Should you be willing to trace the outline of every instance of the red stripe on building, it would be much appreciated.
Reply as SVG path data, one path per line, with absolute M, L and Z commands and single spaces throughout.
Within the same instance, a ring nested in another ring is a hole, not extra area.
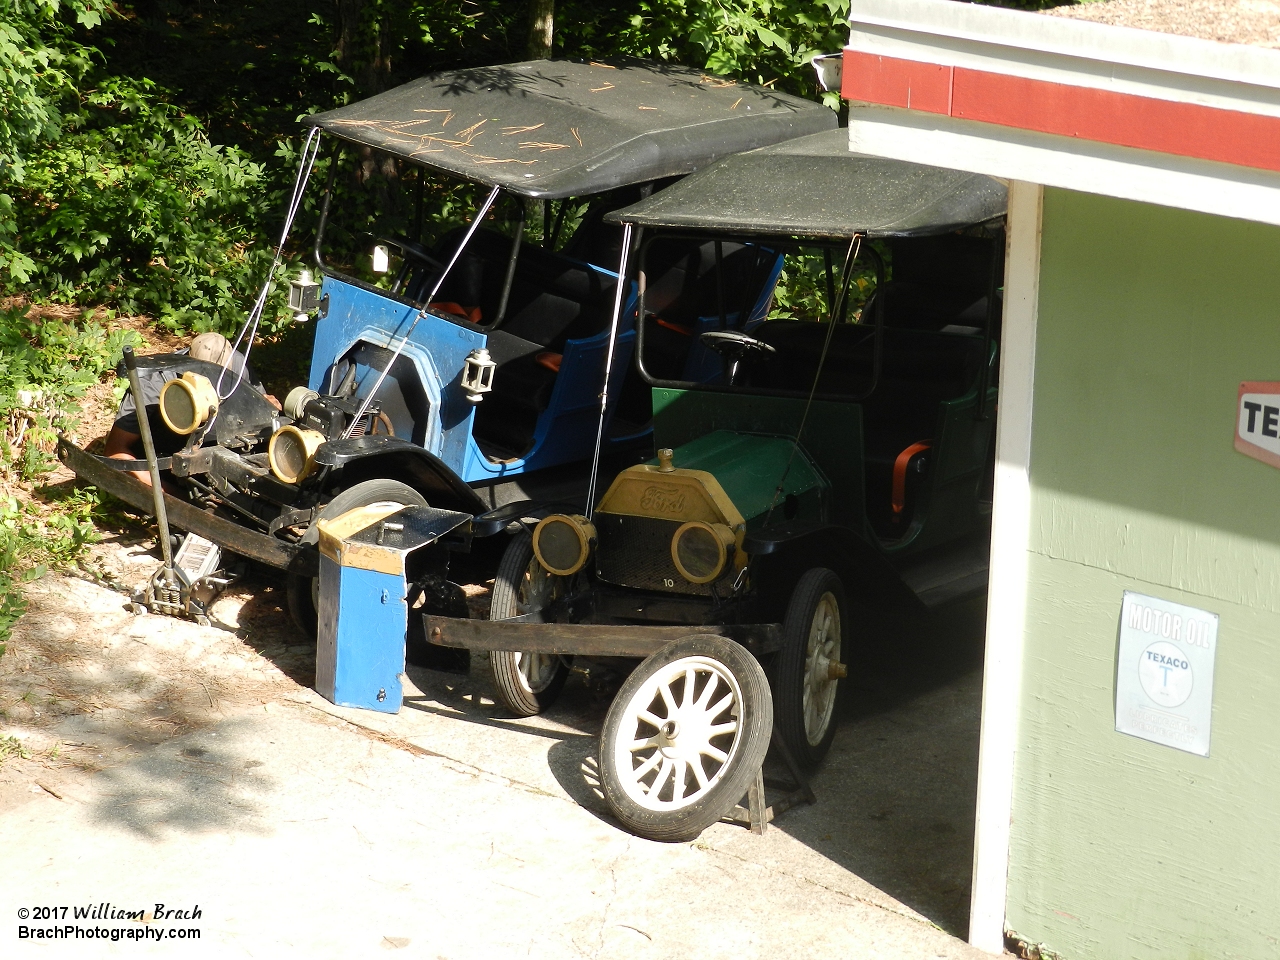
M 846 99 L 945 115 L 1022 129 L 1280 172 L 1280 118 L 1009 75 L 882 56 L 846 49 L 844 56 L 842 95 Z

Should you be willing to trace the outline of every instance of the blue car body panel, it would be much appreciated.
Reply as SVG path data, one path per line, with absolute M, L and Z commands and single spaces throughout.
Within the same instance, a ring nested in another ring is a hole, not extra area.
M 339 277 L 325 277 L 322 290 L 329 300 L 327 313 L 318 320 L 308 388 L 324 393 L 330 392 L 333 366 L 361 342 L 392 350 L 412 327 L 413 331 L 401 354 L 415 365 L 429 407 L 426 428 L 404 419 L 391 421 L 397 436 L 410 436 L 441 459 L 467 483 L 481 483 L 515 476 L 529 471 L 590 458 L 594 450 L 600 393 L 609 331 L 566 342 L 549 405 L 539 415 L 532 445 L 525 457 L 496 463 L 485 456 L 473 435 L 475 408 L 459 385 L 465 361 L 470 352 L 486 347 L 488 334 L 476 326 L 427 314 L 413 327 L 418 308 Z M 624 307 L 610 387 L 614 397 L 631 362 L 635 336 L 636 289 L 632 282 Z M 364 396 L 381 373 L 381 361 L 376 369 L 357 363 L 357 396 Z M 612 278 L 617 275 L 589 264 L 591 269 Z M 380 398 L 389 387 L 380 388 Z

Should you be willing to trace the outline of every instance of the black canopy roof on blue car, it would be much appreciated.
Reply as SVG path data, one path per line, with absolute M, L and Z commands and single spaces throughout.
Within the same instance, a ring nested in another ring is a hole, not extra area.
M 417 163 L 526 196 L 549 199 L 589 195 L 635 183 L 691 173 L 726 155 L 835 127 L 836 114 L 820 104 L 690 68 L 635 60 L 596 62 L 545 60 L 432 74 L 357 103 L 307 118 L 307 122 L 345 140 L 367 145 Z
M 713 231 L 744 235 L 844 238 L 859 232 L 873 238 L 937 235 L 1004 216 L 1007 203 L 1007 186 L 991 177 L 901 161 L 850 154 L 847 129 L 833 129 L 730 156 L 646 199 L 605 216 L 609 222 L 629 222 L 640 226 Z

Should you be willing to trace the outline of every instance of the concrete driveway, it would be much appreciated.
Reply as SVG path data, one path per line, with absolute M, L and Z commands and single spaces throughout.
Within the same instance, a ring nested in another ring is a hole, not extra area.
M 1 732 L 26 737 L 34 756 L 7 767 L 0 811 L 0 905 L 8 915 L 0 939 L 5 957 L 110 957 L 144 950 L 173 956 L 345 958 L 388 955 L 435 958 L 960 958 L 985 957 L 961 942 L 967 907 L 980 685 L 974 658 L 982 611 L 963 609 L 903 627 L 866 662 L 833 753 L 813 784 L 820 803 L 788 813 L 762 838 L 732 824 L 716 824 L 693 843 L 666 845 L 635 838 L 615 827 L 593 783 L 599 727 L 618 678 L 575 674 L 555 710 L 536 720 L 506 720 L 488 698 L 482 662 L 463 676 L 410 667 L 405 707 L 396 717 L 335 708 L 293 680 L 308 669 L 295 644 L 256 645 L 235 622 L 220 631 L 148 617 L 137 622 L 100 615 L 101 631 L 63 636 L 64 668 L 123 683 L 94 660 L 90 647 L 126 652 L 136 643 L 181 653 L 223 645 L 255 678 L 251 696 L 209 695 L 206 715 L 189 714 L 175 736 L 123 736 L 120 716 L 86 706 L 42 727 L 12 722 Z M 118 611 L 120 595 L 72 581 L 48 589 L 10 650 L 30 649 L 66 592 Z M 108 751 L 98 765 L 60 766 L 50 742 Z M 144 693 L 147 670 L 181 686 L 183 669 L 138 660 L 128 681 Z M 19 926 L 69 932 L 70 939 L 18 939 Z M 138 939 L 76 939 L 76 929 L 90 931 Z M 57 920 L 19 917 L 42 908 L 59 908 Z M 160 706 L 144 697 L 134 729 Z M 32 671 L 10 664 L 12 691 Z M 143 912 L 140 919 L 111 919 L 115 911 Z

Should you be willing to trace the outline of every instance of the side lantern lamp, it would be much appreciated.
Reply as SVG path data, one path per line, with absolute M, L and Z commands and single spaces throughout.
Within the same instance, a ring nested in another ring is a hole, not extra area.
M 485 394 L 491 392 L 496 365 L 485 348 L 480 348 L 471 351 L 465 359 L 460 385 L 470 403 L 475 404 L 479 403 Z
M 303 269 L 298 279 L 290 281 L 288 303 L 289 309 L 294 313 L 294 322 L 303 322 L 307 320 L 309 314 L 320 307 L 320 284 L 313 279 L 310 270 Z

